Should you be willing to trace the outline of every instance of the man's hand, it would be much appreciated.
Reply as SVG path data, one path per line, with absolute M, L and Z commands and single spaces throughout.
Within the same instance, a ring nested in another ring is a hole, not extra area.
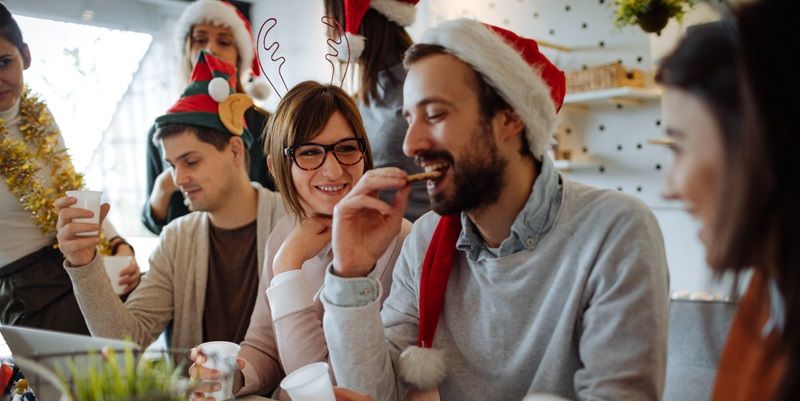
M 63 197 L 55 200 L 55 207 L 58 214 L 58 220 L 56 225 L 59 248 L 71 266 L 84 266 L 93 260 L 99 240 L 99 235 L 89 236 L 77 236 L 78 233 L 97 231 L 98 232 L 110 208 L 108 204 L 101 205 L 100 217 L 99 224 L 82 223 L 72 222 L 77 218 L 88 218 L 93 217 L 93 212 L 87 209 L 75 208 L 69 207 L 76 203 L 77 199 L 73 197 Z
M 276 276 L 283 272 L 296 269 L 300 269 L 303 263 L 317 255 L 325 246 L 331 242 L 332 234 L 332 217 L 328 215 L 314 215 L 298 220 L 296 224 L 282 244 L 276 254 L 273 263 L 273 274 Z
M 213 401 L 214 397 L 206 398 L 204 393 L 219 391 L 221 388 L 221 383 L 218 381 L 222 379 L 220 372 L 215 369 L 206 368 L 202 366 L 208 359 L 199 348 L 193 348 L 190 352 L 190 359 L 194 362 L 189 368 L 189 373 L 191 377 L 200 379 L 202 382 L 196 389 L 190 398 L 194 401 Z M 243 375 L 241 373 L 245 366 L 245 361 L 241 358 L 236 359 L 238 367 L 237 371 L 230 373 L 239 376 Z M 238 381 L 235 377 L 233 391 L 234 395 L 238 390 L 236 383 L 244 382 L 240 376 Z
M 406 180 L 407 173 L 399 168 L 388 167 L 367 171 L 350 192 L 334 208 L 332 243 L 334 258 L 333 264 L 335 274 L 346 277 L 366 276 L 373 268 L 377 261 L 385 251 L 394 237 L 399 233 L 411 189 Z M 390 205 L 377 198 L 380 190 L 396 190 Z

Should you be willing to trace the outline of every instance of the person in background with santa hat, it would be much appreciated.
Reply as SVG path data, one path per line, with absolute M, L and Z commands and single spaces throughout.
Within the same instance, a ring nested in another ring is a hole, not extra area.
M 403 86 L 406 74 L 402 64 L 403 54 L 413 43 L 405 28 L 414 22 L 417 0 L 325 0 L 326 14 L 344 23 L 348 41 L 339 47 L 339 58 L 344 61 L 356 62 L 359 67 L 359 82 L 356 97 L 374 155 L 376 167 L 398 167 L 413 174 L 422 171 L 411 158 L 403 154 L 402 143 L 408 125 L 402 116 Z M 430 202 L 424 186 L 418 184 L 411 192 L 405 217 L 412 222 L 430 210 Z M 349 42 L 349 48 L 343 45 Z
M 447 21 L 428 31 L 405 55 L 404 116 L 409 124 L 403 150 L 426 169 L 440 174 L 426 182 L 433 210 L 416 221 L 395 268 L 391 292 L 380 310 L 383 289 L 378 281 L 368 276 L 379 256 L 399 231 L 409 190 L 406 171 L 396 168 L 370 170 L 335 208 L 333 220 L 333 262 L 325 277 L 321 298 L 325 308 L 324 328 L 334 374 L 340 386 L 363 392 L 381 401 L 402 399 L 410 389 L 437 389 L 442 400 L 520 400 L 530 393 L 547 393 L 576 400 L 659 400 L 665 381 L 668 314 L 668 273 L 661 231 L 651 211 L 640 200 L 617 191 L 597 189 L 568 180 L 557 172 L 546 152 L 552 144 L 557 112 L 565 94 L 565 76 L 539 52 L 535 41 L 470 19 Z M 379 191 L 396 191 L 388 204 L 375 196 Z
M 232 4 L 219 0 L 197 0 L 187 7 L 178 20 L 175 32 L 179 48 L 183 51 L 179 66 L 180 77 L 184 86 L 188 83 L 190 74 L 201 49 L 237 67 L 235 92 L 246 93 L 252 97 L 262 99 L 267 97 L 267 83 L 260 76 L 250 24 Z M 147 150 L 147 188 L 148 198 L 143 208 L 142 219 L 144 225 L 155 234 L 159 234 L 166 224 L 190 211 L 184 196 L 171 178 L 171 169 L 165 163 L 157 145 L 152 140 L 156 129 L 155 124 L 148 133 Z M 249 149 L 248 169 L 251 181 L 258 182 L 267 189 L 274 190 L 274 185 L 268 172 L 262 150 L 263 146 L 261 134 L 268 117 L 267 112 L 254 105 L 245 112 L 246 125 L 253 136 L 254 143 Z

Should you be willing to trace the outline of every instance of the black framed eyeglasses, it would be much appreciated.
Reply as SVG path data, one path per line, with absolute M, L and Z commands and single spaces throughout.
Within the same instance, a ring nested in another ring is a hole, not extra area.
M 348 166 L 356 164 L 363 159 L 364 154 L 366 147 L 366 142 L 365 138 L 346 138 L 331 144 L 326 145 L 310 142 L 294 145 L 284 149 L 284 154 L 292 159 L 299 168 L 305 170 L 313 170 L 317 169 L 323 165 L 329 152 L 332 152 L 337 161 L 342 165 Z

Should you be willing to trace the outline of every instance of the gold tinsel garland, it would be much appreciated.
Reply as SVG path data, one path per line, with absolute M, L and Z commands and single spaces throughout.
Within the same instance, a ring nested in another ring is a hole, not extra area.
M 70 158 L 65 149 L 56 151 L 56 146 L 60 133 L 49 110 L 43 102 L 26 87 L 20 100 L 18 127 L 23 136 L 23 141 L 9 139 L 5 120 L 0 119 L 0 175 L 10 190 L 30 213 L 44 235 L 54 232 L 57 219 L 54 202 L 58 198 L 64 196 L 67 190 L 79 189 L 83 187 L 83 176 L 75 171 Z M 37 158 L 50 167 L 51 187 L 45 187 L 37 175 L 40 168 L 36 163 Z

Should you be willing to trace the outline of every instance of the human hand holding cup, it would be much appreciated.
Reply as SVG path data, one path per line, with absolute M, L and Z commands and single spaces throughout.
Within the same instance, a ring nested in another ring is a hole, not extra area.
M 233 382 L 237 368 L 242 369 L 243 361 L 237 357 L 241 346 L 235 343 L 224 341 L 213 341 L 200 344 L 192 353 L 191 357 L 195 362 L 189 370 L 194 374 L 198 374 L 203 383 L 201 386 L 203 398 L 196 397 L 192 399 L 197 399 L 222 401 L 234 399 Z
M 286 391 L 293 401 L 336 401 L 327 363 L 323 362 L 316 362 L 304 366 L 287 375 L 280 383 L 281 388 Z
M 79 223 L 100 224 L 100 210 L 102 191 L 97 191 L 74 190 L 72 191 L 66 191 L 67 196 L 76 198 L 77 202 L 71 207 L 89 210 L 94 214 L 90 217 L 73 219 L 74 222 Z M 75 234 L 79 236 L 94 236 L 99 235 L 99 231 L 92 231 L 90 232 L 80 232 Z
M 109 209 L 109 204 L 100 205 L 100 191 L 68 191 L 67 196 L 57 199 L 54 204 L 58 217 L 56 225 L 59 248 L 71 266 L 83 266 L 92 261 L 96 253 L 96 248 L 99 242 L 99 232 L 100 226 Z M 87 199 L 86 192 L 91 192 Z
M 109 277 L 114 292 L 118 295 L 125 293 L 126 286 L 120 284 L 123 270 L 133 262 L 133 256 L 104 256 L 103 260 L 106 272 Z

